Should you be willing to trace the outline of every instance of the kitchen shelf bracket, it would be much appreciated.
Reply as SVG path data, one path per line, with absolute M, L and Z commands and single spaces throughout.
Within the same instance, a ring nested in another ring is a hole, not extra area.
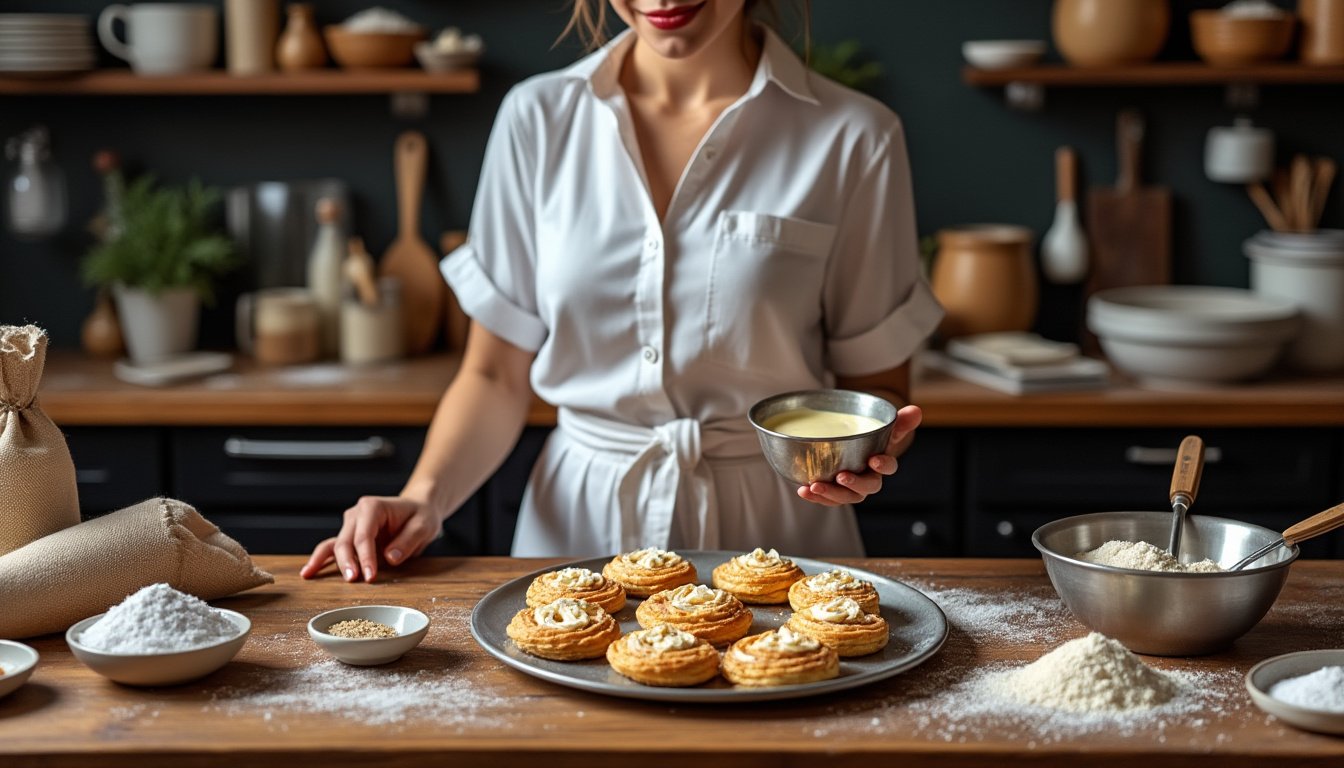
M 402 120 L 422 120 L 428 116 L 430 103 L 429 94 L 425 92 L 394 92 L 389 95 L 389 106 L 392 118 Z
M 1014 81 L 1006 84 L 1005 89 L 1006 102 L 1010 108 L 1026 112 L 1037 112 L 1043 108 L 1045 99 L 1045 88 L 1043 84 L 1030 82 Z

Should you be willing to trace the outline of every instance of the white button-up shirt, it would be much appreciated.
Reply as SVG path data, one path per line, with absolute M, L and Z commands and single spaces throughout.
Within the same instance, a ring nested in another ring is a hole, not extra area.
M 465 311 L 492 333 L 535 355 L 530 382 L 538 395 L 559 408 L 559 423 L 532 472 L 514 542 L 514 555 L 600 556 L 645 546 L 747 549 L 770 546 L 799 555 L 857 555 L 863 552 L 853 511 L 808 503 L 766 465 L 745 414 L 754 402 L 778 392 L 831 386 L 836 375 L 866 375 L 900 366 L 936 326 L 943 313 L 920 276 L 910 174 L 900 120 L 881 104 L 813 73 L 770 31 L 752 85 L 713 124 L 688 162 L 661 223 L 650 199 L 633 123 L 617 72 L 636 39 L 630 32 L 566 69 L 527 79 L 505 97 L 488 145 L 466 244 L 443 261 L 443 270 Z

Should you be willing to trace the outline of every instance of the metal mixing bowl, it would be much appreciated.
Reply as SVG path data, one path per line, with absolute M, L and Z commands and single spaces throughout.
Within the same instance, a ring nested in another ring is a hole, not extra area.
M 1043 525 L 1033 533 L 1032 542 L 1041 553 L 1053 586 L 1075 617 L 1087 627 L 1116 639 L 1135 652 L 1165 656 L 1196 656 L 1221 651 L 1254 626 L 1269 611 L 1287 578 L 1289 566 L 1299 555 L 1297 546 L 1277 549 L 1243 571 L 1218 573 L 1173 573 L 1133 570 L 1085 563 L 1073 557 L 1112 540 L 1144 541 L 1164 548 L 1171 532 L 1171 512 L 1107 512 L 1066 518 Z M 1182 560 L 1186 562 L 1210 558 L 1226 568 L 1259 548 L 1280 538 L 1281 533 L 1243 522 L 1200 515 L 1188 515 L 1181 538 Z
M 756 429 L 763 452 L 769 464 L 784 478 L 799 485 L 807 485 L 813 482 L 832 482 L 840 471 L 860 473 L 867 471 L 867 459 L 885 451 L 897 411 L 896 406 L 880 397 L 857 391 L 827 389 L 798 391 L 771 396 L 755 404 L 748 412 L 749 420 Z M 879 429 L 855 435 L 820 438 L 797 437 L 774 432 L 762 425 L 774 416 L 803 408 L 859 415 L 875 419 L 884 425 Z

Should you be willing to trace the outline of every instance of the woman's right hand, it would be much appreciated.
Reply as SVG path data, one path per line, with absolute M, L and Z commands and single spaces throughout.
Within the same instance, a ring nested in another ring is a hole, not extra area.
M 305 579 L 311 579 L 334 560 L 345 580 L 351 583 L 361 578 L 370 583 L 376 578 L 380 557 L 394 567 L 418 555 L 442 533 L 442 519 L 428 504 L 405 497 L 387 497 L 365 496 L 345 512 L 342 527 L 337 536 L 324 540 L 316 546 L 308 562 L 301 568 L 300 575 Z M 380 552 L 380 541 L 389 541 Z

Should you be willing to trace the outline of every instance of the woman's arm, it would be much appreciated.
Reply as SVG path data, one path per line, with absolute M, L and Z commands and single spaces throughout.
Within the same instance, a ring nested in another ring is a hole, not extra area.
M 365 496 L 345 512 L 340 534 L 319 544 L 301 571 L 303 578 L 311 578 L 334 559 L 346 581 L 375 579 L 380 556 L 393 566 L 417 555 L 440 534 L 442 525 L 503 462 L 521 435 L 532 396 L 528 377 L 534 355 L 507 342 L 476 324 L 472 324 L 461 369 L 438 404 L 421 455 L 399 497 Z M 380 553 L 379 542 L 390 539 Z
M 868 464 L 870 471 L 859 474 L 841 472 L 834 483 L 813 483 L 809 486 L 799 486 L 798 495 L 806 500 L 828 506 L 858 503 L 881 488 L 883 477 L 894 474 L 898 465 L 897 458 L 907 450 L 913 441 L 915 432 L 922 421 L 922 412 L 917 406 L 909 405 L 910 367 L 908 362 L 892 369 L 871 375 L 837 378 L 837 388 L 866 391 L 888 400 L 898 407 L 898 413 L 885 453 L 870 457 Z

